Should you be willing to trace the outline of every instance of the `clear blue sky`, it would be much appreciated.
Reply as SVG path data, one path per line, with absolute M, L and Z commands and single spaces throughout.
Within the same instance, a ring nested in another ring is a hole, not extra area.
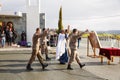
M 62 5 L 63 9 L 63 23 L 65 28 L 68 26 L 66 25 L 71 25 L 71 28 L 77 28 L 83 30 L 87 28 L 87 29 L 94 30 L 120 30 L 120 0 L 41 0 L 41 12 L 45 12 L 46 14 L 46 27 L 55 28 L 57 28 L 58 23 L 59 11 L 60 6 Z M 20 11 L 25 12 L 25 8 L 26 0 L 0 0 L 0 4 L 2 4 L 2 10 L 5 11 Z

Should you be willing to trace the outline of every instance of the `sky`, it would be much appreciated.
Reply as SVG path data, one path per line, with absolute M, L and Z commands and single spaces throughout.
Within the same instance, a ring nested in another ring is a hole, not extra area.
M 58 25 L 59 9 L 62 5 L 63 13 L 63 25 L 66 29 L 69 24 L 71 27 L 71 29 L 76 28 L 80 30 L 84 30 L 86 29 L 99 31 L 104 30 L 104 31 L 109 30 L 120 30 L 120 0 L 41 0 L 40 6 L 40 11 L 45 13 L 46 15 L 46 27 L 53 28 L 57 28 Z M 19 11 L 26 12 L 26 7 L 25 9 L 26 4 L 26 0 L 0 0 L 0 4 L 2 4 L 2 11 Z

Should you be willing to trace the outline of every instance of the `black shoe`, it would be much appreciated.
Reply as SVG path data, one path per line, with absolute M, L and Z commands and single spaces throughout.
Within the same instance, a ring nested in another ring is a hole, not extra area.
M 86 65 L 84 64 L 82 64 L 81 63 L 80 68 L 82 68 Z
M 27 70 L 31 71 L 32 70 L 34 69 L 32 68 L 27 68 Z
M 64 65 L 65 63 L 64 62 L 60 62 L 60 64 Z
M 68 66 L 67 70 L 73 70 L 73 68 L 69 68 Z
M 46 59 L 47 61 L 51 60 L 51 58 L 47 57 Z
M 44 71 L 45 67 L 49 66 L 47 65 L 49 64 L 44 64 L 43 63 L 42 68 Z
M 33 68 L 32 69 L 30 64 L 28 64 L 26 68 L 26 69 L 30 71 L 34 69 Z
M 73 68 L 71 68 L 71 65 L 68 65 L 67 69 L 69 70 L 73 70 Z

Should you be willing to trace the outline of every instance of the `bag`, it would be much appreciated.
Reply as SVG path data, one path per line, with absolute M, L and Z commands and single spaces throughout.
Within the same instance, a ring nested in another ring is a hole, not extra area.
M 25 41 L 21 41 L 20 45 L 22 46 L 26 46 L 27 44 L 27 42 Z
M 30 47 L 32 46 L 31 42 L 27 42 L 27 45 L 25 46 Z
M 61 56 L 59 60 L 60 62 L 60 64 L 66 64 L 64 63 L 68 62 L 68 58 L 67 49 L 65 49 L 65 53 Z

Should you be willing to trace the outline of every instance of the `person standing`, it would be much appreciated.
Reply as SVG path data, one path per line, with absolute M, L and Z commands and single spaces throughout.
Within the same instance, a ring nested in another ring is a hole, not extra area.
M 69 58 L 68 53 L 69 55 L 68 51 L 68 49 L 67 45 L 68 47 L 68 42 L 66 41 L 68 37 L 69 33 L 68 29 L 66 29 L 65 32 L 65 53 L 63 53 L 60 57 L 59 62 L 60 60 L 60 64 L 64 64 L 68 62 L 68 56 Z
M 5 38 L 6 36 L 3 30 L 1 36 L 1 41 L 2 47 L 6 47 L 5 46 L 6 39 Z
M 9 30 L 9 36 L 8 45 L 11 46 L 12 46 L 13 37 L 13 33 L 11 27 Z
M 62 56 L 60 56 L 60 60 L 59 58 L 60 64 L 64 64 L 68 62 L 69 54 L 70 56 L 68 44 L 70 42 L 67 41 L 69 34 L 70 30 L 70 26 L 69 24 L 67 30 L 66 28 L 64 35 L 65 33 L 65 53 L 62 54 Z
M 61 30 L 61 31 L 58 36 L 58 41 L 56 51 L 56 60 L 59 60 L 63 53 L 65 53 L 65 46 L 66 42 L 64 30 Z
M 6 36 L 6 42 L 8 43 L 9 41 L 9 26 L 6 26 L 5 32 Z M 8 45 L 9 45 L 10 44 L 8 44 Z
M 23 31 L 22 30 L 21 37 L 21 41 L 26 41 L 26 33 Z
M 13 32 L 13 36 L 12 41 L 14 45 L 16 43 L 17 35 L 17 31 L 15 29 Z
M 26 35 L 27 34 L 23 31 L 22 30 L 21 36 L 21 40 L 20 45 L 23 46 L 27 46 Z
M 79 37 L 81 37 L 82 34 L 84 34 L 84 32 L 82 33 L 78 32 L 77 29 L 73 29 L 72 35 L 71 33 L 68 38 L 70 41 L 69 40 L 69 45 L 71 53 L 70 57 L 67 68 L 69 70 L 73 70 L 73 67 L 72 69 L 71 65 L 74 60 L 76 60 L 80 67 L 81 68 L 85 66 L 85 64 L 81 64 L 78 52 L 77 51 L 77 41 Z M 88 31 L 87 29 L 86 32 Z
M 80 44 L 81 38 L 80 36 L 78 39 L 78 50 L 80 48 Z
M 43 58 L 39 50 L 40 50 L 40 40 L 41 36 L 40 32 L 40 28 L 37 28 L 35 34 L 33 36 L 32 40 L 33 44 L 32 49 L 32 54 L 30 59 L 26 67 L 27 70 L 33 70 L 33 68 L 31 68 L 31 64 L 32 64 L 36 57 L 36 55 L 38 59 L 42 66 L 43 71 L 44 70 L 46 66 L 47 68 L 48 64 L 43 62 Z M 45 31 L 45 35 L 47 32 L 48 31 Z
M 45 30 L 46 32 L 45 28 L 43 28 L 42 32 L 41 36 L 42 35 L 40 42 L 41 42 L 41 52 L 42 54 L 45 53 L 46 59 L 47 60 L 51 60 L 48 56 L 48 49 L 47 42 L 47 38 L 48 32 L 45 36 Z

